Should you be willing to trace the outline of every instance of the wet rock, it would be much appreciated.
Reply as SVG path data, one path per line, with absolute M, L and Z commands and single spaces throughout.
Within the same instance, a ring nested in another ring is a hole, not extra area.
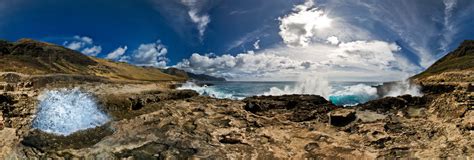
M 339 127 L 345 126 L 352 122 L 356 120 L 356 113 L 354 109 L 336 109 L 338 110 L 331 111 L 329 114 L 329 123 L 334 126 Z
M 281 96 L 258 96 L 247 98 L 243 100 L 246 104 L 244 107 L 244 109 L 255 114 L 271 117 L 282 116 L 291 121 L 298 122 L 316 120 L 323 122 L 328 122 L 329 119 L 327 115 L 328 112 L 336 108 L 332 103 L 320 96 L 314 95 L 285 95 Z
M 438 83 L 436 84 L 431 83 L 429 84 L 423 84 L 421 90 L 424 93 L 437 94 L 444 93 L 448 93 L 453 91 L 457 88 L 456 87 L 455 85 L 451 85 Z
M 165 95 L 160 98 L 163 100 L 169 100 L 184 99 L 191 98 L 196 96 L 200 96 L 198 95 L 200 94 L 195 91 L 191 90 L 174 90 L 176 91 L 172 91 L 166 94 L 162 94 Z
M 410 95 L 401 95 L 403 96 L 393 97 L 386 97 L 375 100 L 370 101 L 366 103 L 358 105 L 357 108 L 361 109 L 362 110 L 366 110 L 375 111 L 379 113 L 395 113 L 399 111 L 403 111 L 407 109 L 408 106 L 425 107 L 427 102 L 427 98 L 425 97 L 414 97 Z
M 31 132 L 20 142 L 24 145 L 32 147 L 38 149 L 42 151 L 61 150 L 68 149 L 78 149 L 83 148 L 90 147 L 100 141 L 105 137 L 113 134 L 113 130 L 106 125 L 103 126 L 85 130 L 79 131 L 67 136 L 56 135 L 37 130 Z

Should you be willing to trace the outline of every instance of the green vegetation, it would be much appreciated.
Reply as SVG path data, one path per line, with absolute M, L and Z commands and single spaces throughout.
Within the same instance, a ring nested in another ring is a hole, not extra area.
M 134 81 L 155 81 L 186 80 L 186 77 L 182 77 L 166 74 L 160 71 L 160 69 L 149 67 L 141 67 L 135 66 L 125 63 L 114 62 L 107 60 L 89 57 L 76 51 L 52 44 L 36 41 L 29 39 L 23 39 L 15 42 L 0 41 L 0 72 L 16 72 L 33 75 L 58 74 L 66 74 L 83 75 L 103 77 L 108 79 L 125 81 L 129 80 Z
M 455 50 L 451 52 L 439 60 L 423 72 L 413 77 L 419 79 L 419 78 L 423 78 L 445 72 L 453 71 L 474 70 L 474 40 L 466 40 Z

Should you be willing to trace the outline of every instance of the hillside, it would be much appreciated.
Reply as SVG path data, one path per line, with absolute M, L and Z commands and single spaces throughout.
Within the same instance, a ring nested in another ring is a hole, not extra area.
M 226 79 L 221 77 L 216 77 L 204 74 L 196 74 L 188 72 L 175 68 L 168 68 L 166 69 L 162 69 L 162 72 L 172 75 L 178 76 L 181 77 L 185 77 L 189 79 L 200 81 L 226 81 Z
M 89 57 L 78 52 L 53 44 L 27 39 L 22 39 L 16 42 L 11 42 L 0 40 L 0 72 L 16 72 L 33 75 L 58 74 L 70 74 L 77 75 L 98 76 L 113 80 L 125 80 L 148 81 L 158 81 L 181 80 L 185 80 L 185 78 L 166 74 L 160 71 L 160 69 L 139 67 L 124 63 L 119 63 L 97 58 Z
M 414 79 L 424 81 L 452 82 L 455 81 L 474 82 L 474 40 L 465 40 L 457 49 L 449 53 L 440 59 L 427 69 L 423 72 L 413 77 Z

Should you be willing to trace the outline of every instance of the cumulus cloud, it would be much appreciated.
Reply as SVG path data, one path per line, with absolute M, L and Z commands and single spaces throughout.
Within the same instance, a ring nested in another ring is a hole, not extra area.
M 128 47 L 126 46 L 122 47 L 120 47 L 113 51 L 106 55 L 108 56 L 104 57 L 107 59 L 111 59 L 114 60 L 118 59 L 123 56 L 126 51 L 127 51 Z
M 88 47 L 83 49 L 81 52 L 87 55 L 92 56 L 97 56 L 100 52 L 101 54 L 102 48 L 101 46 L 91 46 L 93 47 Z
M 134 50 L 132 55 L 126 56 L 122 56 L 119 61 L 122 61 L 141 66 L 147 66 L 162 67 L 166 66 L 168 59 L 167 60 L 166 55 L 168 52 L 166 46 L 162 44 L 160 40 L 157 41 L 153 43 L 142 44 L 137 48 L 139 49 Z
M 285 43 L 289 46 L 308 46 L 312 39 L 315 35 L 317 30 L 326 28 L 330 27 L 332 20 L 322 11 L 316 8 L 315 8 L 313 0 L 308 0 L 303 4 L 294 6 L 294 12 L 288 15 L 279 18 L 280 24 L 280 31 L 279 33 Z
M 339 39 L 335 36 L 331 36 L 327 38 L 327 42 L 330 44 L 335 45 L 339 44 Z
M 284 47 L 279 47 L 263 50 L 256 52 L 252 51 L 238 54 L 234 56 L 226 54 L 221 56 L 194 54 L 188 59 L 186 59 L 175 66 L 195 73 L 204 73 L 236 80 L 295 80 L 300 74 L 324 73 L 333 79 L 363 79 L 369 77 L 374 77 L 378 80 L 397 80 L 399 76 L 404 74 L 405 70 L 398 61 L 398 57 L 394 55 L 400 51 L 400 47 L 394 43 L 390 43 L 382 41 L 353 41 L 336 45 L 326 44 L 314 44 L 304 48 Z
M 242 53 L 235 56 L 229 55 L 227 54 L 219 56 L 202 55 L 195 53 L 188 59 L 186 59 L 176 65 L 176 67 L 184 69 L 191 72 L 198 73 L 204 73 L 224 77 L 236 79 L 243 78 L 253 78 L 251 76 L 260 76 L 267 73 L 272 72 L 276 72 L 282 70 L 292 70 L 298 68 L 303 68 L 301 62 L 295 61 L 287 57 L 274 55 L 275 54 L 259 53 L 257 54 L 252 51 Z
M 344 43 L 339 44 L 337 50 L 332 54 L 328 55 L 330 65 L 346 66 L 350 66 L 352 68 L 359 68 L 362 66 L 367 66 L 367 69 L 375 67 L 381 69 L 389 69 L 392 67 L 398 67 L 391 64 L 397 61 L 396 60 L 394 54 L 400 50 L 399 46 L 393 43 L 389 43 L 382 41 L 369 41 L 371 42 L 363 41 L 356 41 L 352 42 Z
M 79 51 L 84 54 L 90 56 L 96 56 L 101 53 L 102 49 L 103 48 L 99 45 L 94 45 L 93 39 L 89 37 L 76 35 L 77 36 L 73 36 L 71 41 L 67 41 L 63 42 L 63 45 L 67 48 L 74 50 Z

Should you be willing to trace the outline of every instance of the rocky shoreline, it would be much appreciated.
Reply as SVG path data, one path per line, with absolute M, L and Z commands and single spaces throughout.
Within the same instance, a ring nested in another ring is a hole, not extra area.
M 175 84 L 171 82 L 116 83 L 97 82 L 71 78 L 64 81 L 34 81 L 30 78 L 10 73 L 1 75 L 4 83 L 0 96 L 0 138 L 0 159 L 56 158 L 61 159 L 79 158 L 94 159 L 100 158 L 107 159 L 129 158 L 136 159 L 202 158 L 217 159 L 336 159 L 419 158 L 462 158 L 469 159 L 474 156 L 474 96 L 472 83 L 427 83 L 422 85 L 423 97 L 414 97 L 407 95 L 396 97 L 387 97 L 351 107 L 338 107 L 321 97 L 313 95 L 299 95 L 252 97 L 240 101 L 199 96 L 195 91 L 170 89 Z M 94 95 L 102 110 L 113 119 L 101 127 L 80 131 L 68 136 L 61 136 L 50 134 L 31 128 L 31 122 L 37 110 L 38 97 L 44 89 L 71 88 L 77 87 Z

